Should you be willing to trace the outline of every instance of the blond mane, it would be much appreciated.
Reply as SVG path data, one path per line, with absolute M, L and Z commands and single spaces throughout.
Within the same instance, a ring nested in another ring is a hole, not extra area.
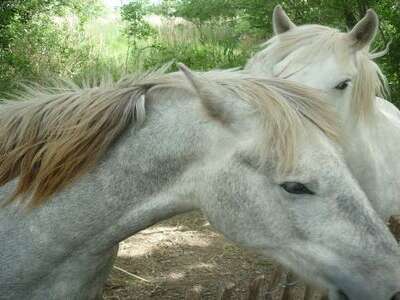
M 190 91 L 190 84 L 181 73 L 163 74 L 162 70 L 137 77 L 128 77 L 116 83 L 105 81 L 98 86 L 81 88 L 70 84 L 64 84 L 54 88 L 28 87 L 13 98 L 19 101 L 5 101 L 0 106 L 0 186 L 18 177 L 16 190 L 7 203 L 17 200 L 26 201 L 30 207 L 40 206 L 52 195 L 61 190 L 81 175 L 89 171 L 104 154 L 110 146 L 124 131 L 132 123 L 140 125 L 145 119 L 145 95 L 164 89 L 174 89 Z M 334 113 L 321 102 L 317 92 L 280 79 L 262 79 L 241 72 L 215 71 L 201 74 L 204 77 L 253 106 L 262 118 L 261 132 L 266 137 L 260 140 L 259 152 L 262 157 L 268 157 L 273 153 L 278 160 L 280 169 L 288 169 L 293 163 L 296 140 L 306 124 L 316 126 L 330 138 L 335 139 L 337 135 Z
M 367 49 L 360 51 L 355 55 L 349 51 L 349 43 L 346 38 L 346 34 L 342 33 L 335 29 L 319 25 L 303 25 L 279 35 L 273 37 L 262 45 L 262 50 L 255 55 L 248 63 L 246 68 L 263 72 L 260 74 L 269 74 L 274 66 L 290 55 L 296 52 L 296 63 L 286 68 L 282 74 L 272 74 L 285 79 L 316 59 L 327 57 L 327 53 L 333 53 L 341 64 L 348 65 L 350 61 L 354 61 L 357 69 L 357 75 L 353 83 L 354 86 L 350 108 L 351 115 L 357 120 L 367 118 L 373 114 L 376 96 L 380 96 L 384 97 L 388 91 L 386 78 L 385 77 L 373 59 L 383 56 L 388 51 L 384 51 L 377 53 L 371 52 Z
M 18 177 L 18 183 L 14 193 L 7 203 L 15 200 L 19 197 L 23 200 L 28 201 L 32 207 L 41 205 L 43 201 L 89 170 L 99 159 L 114 141 L 134 119 L 142 122 L 144 105 L 142 96 L 145 91 L 145 87 L 140 85 L 126 86 L 120 83 L 115 84 L 108 80 L 103 80 L 99 86 L 95 87 L 88 86 L 81 88 L 69 82 L 59 82 L 57 86 L 49 88 L 37 86 L 25 86 L 23 90 L 11 98 L 16 101 L 4 100 L 0 106 L 0 186 Z M 139 80 L 144 80 L 154 75 L 150 74 Z

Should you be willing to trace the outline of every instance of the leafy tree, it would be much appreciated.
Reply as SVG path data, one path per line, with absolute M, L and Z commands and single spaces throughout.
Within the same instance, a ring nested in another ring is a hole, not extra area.
M 155 5 L 150 6 L 150 8 L 149 12 L 150 12 L 157 15 L 161 15 L 169 17 L 172 17 L 176 15 L 177 0 L 164 0 L 160 3 Z
M 203 23 L 211 20 L 215 18 L 234 18 L 237 14 L 236 8 L 235 1 L 225 0 L 215 0 L 211 1 L 205 0 L 180 0 L 177 4 L 175 8 L 175 15 L 180 16 L 197 23 Z
M 146 1 L 134 1 L 121 7 L 121 13 L 122 19 L 128 23 L 127 30 L 127 35 L 133 37 L 136 39 L 140 39 L 147 38 L 153 34 L 154 32 L 150 25 L 144 20 L 144 16 L 147 15 L 150 10 L 150 4 Z
M 72 67 L 77 68 L 87 57 L 88 52 L 84 45 L 82 38 L 78 34 L 70 35 L 73 29 L 76 33 L 82 31 L 83 25 L 91 18 L 100 14 L 103 6 L 101 0 L 80 1 L 76 0 L 1 0 L 0 5 L 0 91 L 9 90 L 15 82 L 23 78 L 33 79 L 39 77 L 45 73 L 54 73 L 59 74 L 66 71 L 71 72 Z M 68 28 L 63 24 L 56 24 L 55 17 L 73 15 L 79 19 L 78 28 Z

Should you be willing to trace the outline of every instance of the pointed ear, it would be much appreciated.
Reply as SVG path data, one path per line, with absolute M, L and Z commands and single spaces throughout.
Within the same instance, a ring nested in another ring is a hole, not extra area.
M 219 121 L 224 124 L 228 124 L 233 122 L 233 116 L 231 116 L 230 111 L 227 107 L 227 103 L 224 100 L 221 94 L 219 93 L 220 87 L 214 83 L 193 73 L 188 67 L 183 64 L 178 64 L 179 68 L 184 74 L 199 97 L 204 108 L 208 115 L 212 118 Z
M 369 9 L 364 17 L 354 27 L 349 34 L 350 39 L 354 43 L 353 46 L 356 50 L 364 49 L 363 48 L 370 45 L 374 38 L 378 29 L 379 24 L 379 20 L 377 15 L 373 9 Z
M 274 8 L 273 15 L 273 29 L 275 34 L 277 35 L 285 32 L 296 27 L 296 26 L 290 19 L 285 12 L 281 6 L 282 5 L 278 5 Z

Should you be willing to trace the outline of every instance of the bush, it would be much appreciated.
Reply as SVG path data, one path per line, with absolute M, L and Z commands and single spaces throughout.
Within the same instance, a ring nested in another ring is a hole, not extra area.
M 1 15 L 9 17 L 0 21 L 0 32 L 3 42 L 0 46 L 0 92 L 11 91 L 20 80 L 44 81 L 55 76 L 67 78 L 72 78 L 84 69 L 91 58 L 95 46 L 87 42 L 87 37 L 83 29 L 85 22 L 98 15 L 101 10 L 101 6 L 96 4 L 97 0 L 88 1 L 83 4 L 76 0 L 65 1 L 61 2 L 48 0 L 34 1 L 7 1 L 2 3 Z

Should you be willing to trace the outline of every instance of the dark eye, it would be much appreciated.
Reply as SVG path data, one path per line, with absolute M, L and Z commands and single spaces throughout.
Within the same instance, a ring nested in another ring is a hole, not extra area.
M 285 182 L 279 185 L 287 192 L 293 194 L 308 194 L 312 195 L 316 194 L 309 189 L 303 184 L 296 182 Z
M 335 85 L 335 89 L 340 90 L 344 90 L 350 85 L 348 84 L 352 81 L 349 79 L 346 80 L 341 82 L 336 86 Z

